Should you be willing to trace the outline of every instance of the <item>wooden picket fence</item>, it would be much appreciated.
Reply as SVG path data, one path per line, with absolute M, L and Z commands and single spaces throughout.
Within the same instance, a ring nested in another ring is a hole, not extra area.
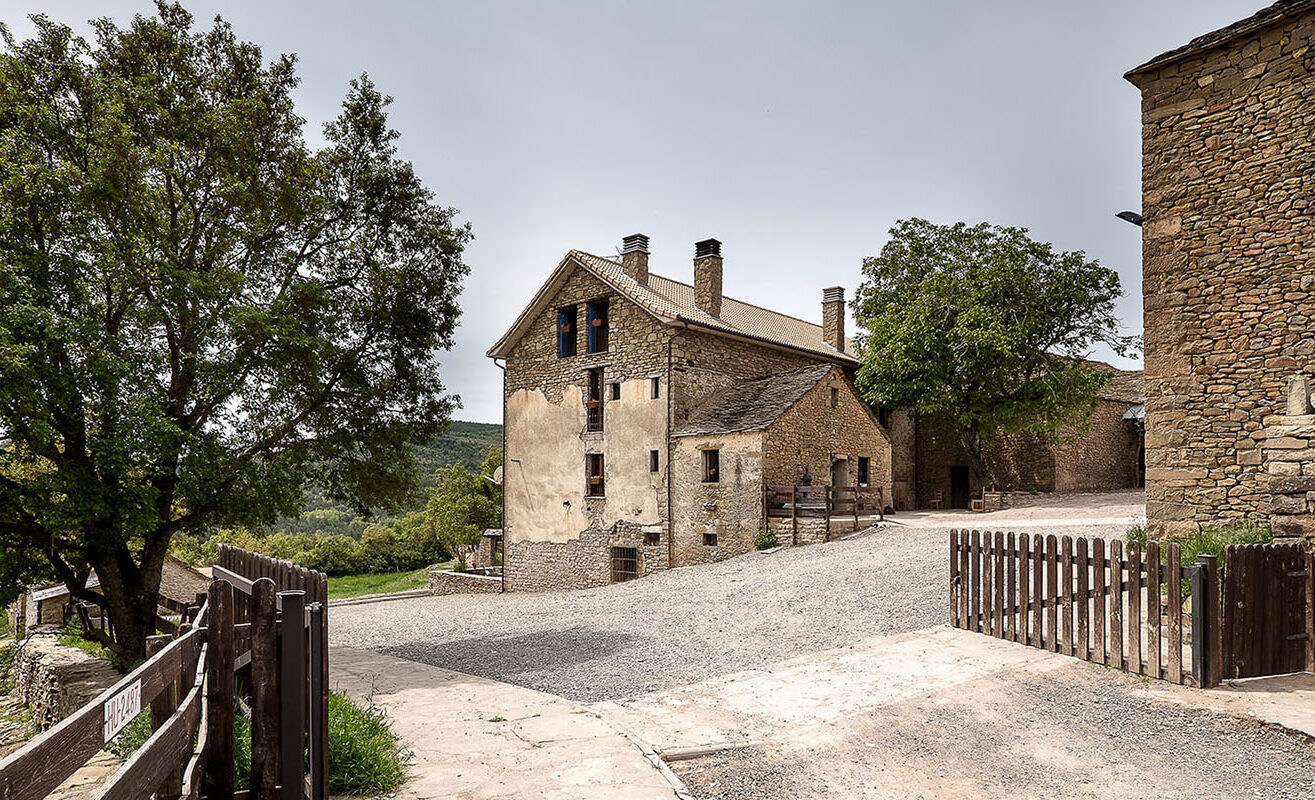
M 1178 543 L 1165 546 L 1149 541 L 1144 554 L 1135 542 L 1125 546 L 1122 541 L 1008 533 L 953 530 L 950 534 L 950 616 L 953 626 L 1171 682 L 1207 686 L 1218 684 L 1218 570 L 1213 556 L 1204 556 L 1194 565 L 1183 566 Z M 1191 583 L 1191 616 L 1185 624 L 1183 610 L 1183 581 Z
M 880 487 L 854 487 L 811 485 L 765 486 L 763 499 L 764 529 L 768 519 L 791 519 L 792 529 L 797 528 L 797 519 L 824 519 L 829 532 L 833 520 L 852 521 L 855 530 L 859 527 L 861 520 L 884 520 L 884 490 Z
M 327 734 L 323 725 L 327 679 L 327 659 L 315 656 L 317 645 L 323 653 L 324 601 L 306 604 L 306 589 L 277 590 L 299 578 L 319 582 L 316 597 L 325 598 L 323 575 L 288 574 L 286 585 L 272 579 L 246 580 L 226 568 L 215 570 L 232 575 L 241 590 L 235 602 L 235 583 L 227 579 L 212 581 L 207 593 L 181 612 L 175 634 L 151 638 L 153 656 L 89 703 L 0 762 L 0 800 L 41 800 L 83 766 L 144 709 L 149 709 L 152 734 L 134 754 L 94 791 L 93 800 L 230 800 L 238 796 L 271 800 L 324 800 L 327 796 Z M 238 702 L 250 713 L 252 732 L 251 788 L 245 792 L 234 791 L 234 715 Z

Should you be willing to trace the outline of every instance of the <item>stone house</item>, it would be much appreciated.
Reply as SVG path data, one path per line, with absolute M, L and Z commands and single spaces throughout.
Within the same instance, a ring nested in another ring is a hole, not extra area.
M 504 485 L 503 576 L 506 591 L 595 586 L 682 565 L 721 559 L 748 550 L 765 523 L 763 482 L 794 483 L 807 471 L 821 482 L 832 480 L 879 487 L 890 497 L 891 449 L 887 433 L 855 394 L 849 377 L 858 360 L 844 333 L 844 292 L 838 287 L 824 290 L 820 325 L 723 296 L 721 242 L 711 239 L 696 243 L 692 285 L 649 272 L 648 237 L 636 235 L 625 238 L 620 260 L 570 251 L 488 355 L 504 363 Z
M 1030 436 L 1008 436 L 986 455 L 986 480 L 972 473 L 970 456 L 960 443 L 956 432 L 943 421 L 899 411 L 890 415 L 888 428 L 895 448 L 894 508 L 928 507 L 938 495 L 946 508 L 969 508 L 971 499 L 982 497 L 984 488 L 1000 492 L 1093 492 L 1140 488 L 1144 477 L 1144 451 L 1141 421 L 1145 396 L 1141 372 L 1120 370 L 1099 362 L 1092 363 L 1111 377 L 1100 391 L 1096 407 L 1083 430 L 1061 430 L 1058 444 Z
M 1311 91 L 1315 1 L 1282 0 L 1248 18 L 1199 37 L 1126 73 L 1142 95 L 1143 185 L 1142 208 L 1146 402 L 1147 507 L 1150 529 L 1155 535 L 1179 535 L 1238 520 L 1274 520 L 1279 534 L 1315 536 L 1315 457 L 1307 436 L 1293 436 L 1311 422 L 1309 400 L 1297 385 L 1289 408 L 1289 386 L 1315 370 L 1315 338 L 1309 334 L 1315 313 L 1315 267 L 1309 257 L 1315 187 L 1315 95 Z
M 22 633 L 40 626 L 60 626 L 72 617 L 71 595 L 63 582 L 30 587 L 11 604 L 9 612 L 16 630 Z M 192 603 L 198 594 L 206 592 L 211 581 L 209 577 L 193 567 L 172 556 L 166 556 L 161 573 L 160 595 L 181 603 Z M 99 579 L 93 571 L 88 578 L 86 586 L 91 589 L 99 586 Z

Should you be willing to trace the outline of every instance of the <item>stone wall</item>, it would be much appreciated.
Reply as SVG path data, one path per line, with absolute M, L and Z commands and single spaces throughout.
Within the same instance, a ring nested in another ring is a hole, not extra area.
M 1101 400 L 1089 420 L 1086 432 L 1076 440 L 1064 442 L 1054 447 L 1054 490 L 1060 492 L 1107 491 L 1113 489 L 1135 488 L 1140 481 L 1138 467 L 1142 436 L 1134 423 L 1123 419 L 1124 414 L 1135 404 L 1108 400 Z
M 483 593 L 502 593 L 502 576 L 483 575 L 444 570 L 434 570 L 428 574 L 428 590 L 431 595 L 466 594 Z
M 915 494 L 917 485 L 917 459 L 916 440 L 917 430 L 910 412 L 904 409 L 898 409 L 888 413 L 886 431 L 891 443 L 892 481 L 892 493 L 890 503 L 895 510 L 906 510 L 918 507 L 918 501 Z
M 658 533 L 658 542 L 654 545 L 646 544 L 645 531 L 638 526 L 619 523 L 611 529 L 589 528 L 564 542 L 528 541 L 507 541 L 504 562 L 504 583 L 506 591 L 537 591 L 586 588 L 611 584 L 611 547 L 632 547 L 638 549 L 639 577 L 668 568 L 668 541 L 665 533 Z
M 1176 535 L 1247 519 L 1264 520 L 1269 496 L 1267 452 L 1260 449 L 1265 418 L 1282 413 L 1288 376 L 1315 363 L 1315 338 L 1309 332 L 1315 313 L 1315 267 L 1310 262 L 1315 163 L 1315 95 L 1311 91 L 1311 40 L 1315 30 L 1315 11 L 1309 11 L 1208 50 L 1128 78 L 1142 90 L 1143 188 L 1143 282 L 1145 325 L 1147 508 L 1151 533 Z
M 1315 547 L 1315 408 L 1312 408 L 1310 382 L 1306 375 L 1296 375 L 1289 380 L 1288 396 L 1284 413 L 1267 419 L 1260 450 L 1266 467 L 1269 498 L 1262 511 L 1269 514 L 1276 538 L 1304 540 Z
M 60 645 L 57 633 L 33 632 L 18 643 L 10 674 L 14 686 L 13 695 L 29 712 L 34 726 L 39 730 L 48 729 L 97 696 L 121 677 L 109 662 L 94 657 L 76 648 Z
M 822 359 L 780 349 L 735 340 L 695 329 L 680 330 L 673 342 L 672 364 L 673 402 L 672 419 L 676 426 L 687 420 L 693 410 L 715 393 L 728 389 L 739 379 L 759 377 L 815 365 Z
M 673 495 L 679 499 L 673 510 L 674 562 L 676 566 L 716 561 L 753 550 L 753 540 L 763 528 L 763 434 L 759 432 L 681 436 L 674 440 L 672 455 Z M 702 450 L 717 449 L 719 453 L 719 482 L 703 483 Z M 714 534 L 718 537 L 716 545 L 705 544 L 705 534 Z

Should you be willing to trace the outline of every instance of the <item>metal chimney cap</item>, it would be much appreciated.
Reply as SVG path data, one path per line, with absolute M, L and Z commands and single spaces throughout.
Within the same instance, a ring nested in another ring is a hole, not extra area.
M 823 289 L 823 302 L 844 302 L 845 296 L 845 289 L 841 286 L 837 286 Z
M 649 236 L 640 233 L 636 233 L 623 237 L 622 254 L 634 252 L 643 253 L 649 253 Z
M 709 238 L 695 243 L 695 257 L 698 258 L 712 256 L 721 257 L 721 242 L 713 238 Z

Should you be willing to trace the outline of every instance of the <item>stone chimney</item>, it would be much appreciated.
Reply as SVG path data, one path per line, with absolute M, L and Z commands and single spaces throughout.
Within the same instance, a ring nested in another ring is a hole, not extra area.
M 844 287 L 830 287 L 823 290 L 822 315 L 823 338 L 826 343 L 841 352 L 845 352 L 845 306 Z
M 642 285 L 648 285 L 649 237 L 643 234 L 633 234 L 623 237 L 622 258 L 623 272 Z
M 720 248 L 722 243 L 715 239 L 707 239 L 695 243 L 694 272 L 694 289 L 696 306 L 713 317 L 720 318 L 722 302 L 722 273 L 723 261 Z

